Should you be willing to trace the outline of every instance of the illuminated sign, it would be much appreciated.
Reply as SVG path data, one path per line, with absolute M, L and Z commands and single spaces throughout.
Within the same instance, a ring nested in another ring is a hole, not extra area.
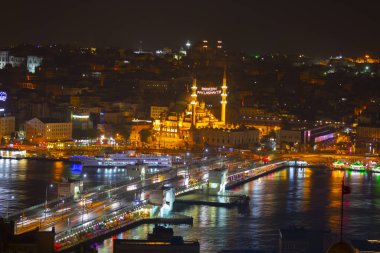
M 0 91 L 0 101 L 6 101 L 7 97 L 7 93 L 3 91 Z
M 221 94 L 221 90 L 220 89 L 219 91 L 217 87 L 201 87 L 200 90 L 197 91 L 197 94 L 202 95 L 219 95 Z

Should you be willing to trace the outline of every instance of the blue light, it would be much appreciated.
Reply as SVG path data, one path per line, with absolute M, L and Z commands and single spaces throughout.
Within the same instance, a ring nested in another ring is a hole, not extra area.
M 3 91 L 0 91 L 0 101 L 6 101 L 7 97 L 7 93 Z
M 71 172 L 74 174 L 81 174 L 82 170 L 82 164 L 74 163 L 73 163 L 71 168 Z

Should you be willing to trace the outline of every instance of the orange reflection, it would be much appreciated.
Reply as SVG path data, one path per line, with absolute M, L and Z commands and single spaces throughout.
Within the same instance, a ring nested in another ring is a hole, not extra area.
M 62 179 L 62 174 L 64 170 L 64 165 L 62 161 L 56 161 L 58 162 L 54 162 L 54 180 L 57 181 L 61 181 Z
M 306 168 L 302 170 L 304 175 L 303 176 L 303 200 L 305 200 L 301 203 L 303 203 L 303 210 L 301 211 L 305 211 L 310 210 L 311 206 L 311 179 L 312 171 L 310 168 Z M 297 169 L 300 170 L 301 170 L 301 168 Z

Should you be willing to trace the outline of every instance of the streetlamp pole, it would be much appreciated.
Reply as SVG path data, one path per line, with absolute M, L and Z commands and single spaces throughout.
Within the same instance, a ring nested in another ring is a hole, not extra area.
M 48 201 L 48 186 L 46 186 L 45 189 L 45 203 L 44 218 L 46 222 L 47 211 Z M 50 188 L 54 187 L 53 186 L 53 184 L 50 184 Z
M 83 226 L 84 218 L 85 206 L 86 202 L 84 196 L 82 200 L 83 201 L 82 210 L 82 224 Z
M 82 208 L 82 226 L 84 221 L 84 216 L 86 201 L 84 193 L 83 195 L 84 191 L 83 189 L 82 193 L 83 191 L 81 199 L 82 202 L 83 200 L 82 205 L 83 203 Z M 84 182 L 87 177 L 87 176 L 86 172 L 84 175 L 83 173 L 83 184 L 84 186 Z

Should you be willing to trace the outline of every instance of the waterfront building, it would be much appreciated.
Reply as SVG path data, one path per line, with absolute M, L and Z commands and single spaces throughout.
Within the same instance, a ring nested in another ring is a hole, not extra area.
M 319 127 L 306 129 L 307 130 L 302 130 L 302 143 L 306 145 L 314 145 L 333 140 L 336 136 L 336 134 L 337 130 L 331 125 L 327 125 Z
M 380 127 L 372 126 L 358 126 L 356 130 L 358 138 L 365 141 L 370 141 L 379 142 L 380 140 Z
M 25 123 L 25 127 L 26 137 L 30 142 L 45 142 L 64 141 L 72 139 L 72 122 L 62 122 L 54 119 L 42 118 L 44 119 L 33 118 Z
M 80 113 L 74 112 L 76 113 L 72 113 L 71 118 L 73 129 L 85 130 L 89 129 L 93 129 L 93 123 L 90 117 L 90 114 L 86 113 Z
M 366 153 L 376 154 L 378 151 L 380 144 L 380 129 L 379 124 L 371 124 L 369 125 L 361 125 L 357 126 L 356 130 L 357 138 L 357 144 L 356 148 L 357 152 L 359 150 Z
M 292 149 L 296 148 L 297 145 L 301 143 L 302 139 L 302 134 L 300 130 L 291 130 L 281 129 L 277 131 L 276 132 L 276 141 L 277 147 L 281 149 L 283 148 L 288 149 Z
M 194 135 L 195 143 L 212 146 L 224 146 L 228 147 L 247 146 L 253 145 L 259 143 L 259 129 L 253 128 L 239 127 L 241 128 L 221 128 L 223 129 L 207 128 L 199 129 Z
M 286 129 L 280 129 L 276 131 L 276 141 L 278 146 L 281 147 L 288 144 L 292 145 L 302 145 L 312 147 L 317 147 L 314 145 L 321 145 L 330 142 L 336 138 L 337 129 L 332 125 L 323 125 L 325 126 L 306 128 L 308 127 L 297 127 Z
M 0 139 L 4 137 L 4 136 L 8 136 L 12 133 L 15 132 L 15 117 L 13 116 L 4 116 L 0 117 Z
M 102 117 L 104 120 L 104 122 L 110 124 L 115 125 L 125 123 L 126 119 L 129 115 L 129 113 L 128 112 L 118 111 L 105 111 L 107 112 L 103 112 Z
M 142 141 L 144 141 L 145 140 L 141 140 L 141 136 L 140 132 L 143 130 L 145 130 L 148 132 L 150 132 L 152 128 L 152 121 L 140 120 L 135 119 L 127 123 L 127 125 L 130 130 L 130 134 L 128 139 L 130 143 L 136 147 L 140 147 L 142 145 Z M 148 138 L 150 137 L 149 135 Z
M 152 119 L 159 120 L 164 114 L 168 112 L 169 108 L 165 106 L 151 106 L 150 109 L 150 116 Z

